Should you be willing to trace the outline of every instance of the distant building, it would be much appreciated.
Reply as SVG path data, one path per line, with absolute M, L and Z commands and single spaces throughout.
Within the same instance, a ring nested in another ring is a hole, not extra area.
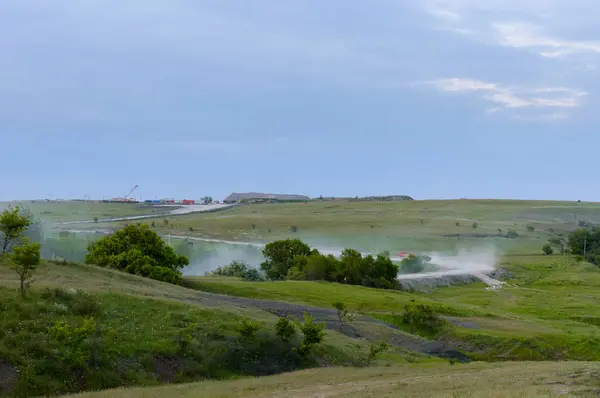
M 271 200 L 276 201 L 307 201 L 311 199 L 307 196 L 303 195 L 289 194 L 278 194 L 256 193 L 232 193 L 223 200 L 223 203 L 236 203 L 240 202 L 261 201 L 267 201 Z

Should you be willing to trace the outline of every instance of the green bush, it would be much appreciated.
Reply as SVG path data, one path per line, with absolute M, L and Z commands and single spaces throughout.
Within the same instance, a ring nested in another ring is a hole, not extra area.
M 418 334 L 417 332 L 423 333 L 427 335 L 435 335 L 443 328 L 444 323 L 435 312 L 431 306 L 417 303 L 413 299 L 411 302 L 405 305 L 403 314 L 402 315 L 402 322 L 408 327 L 411 334 Z
M 303 340 L 297 350 L 301 355 L 306 356 L 310 354 L 316 345 L 320 344 L 324 340 L 325 334 L 324 330 L 325 326 L 325 322 L 314 322 L 314 318 L 306 312 L 303 314 L 304 322 L 297 322 L 298 325 L 303 334 Z
M 226 266 L 219 267 L 214 271 L 208 273 L 208 275 L 219 276 L 233 277 L 237 277 L 242 278 L 247 281 L 263 281 L 264 279 L 261 273 L 257 269 L 252 267 L 244 262 L 234 261 Z
M 108 267 L 133 274 L 142 276 L 175 284 L 181 284 L 181 268 L 190 263 L 187 257 L 178 255 L 173 249 L 164 242 L 160 236 L 145 225 L 128 225 L 110 235 L 101 238 L 89 244 L 85 262 L 103 267 Z
M 277 336 L 281 338 L 282 341 L 288 343 L 294 338 L 296 331 L 293 323 L 289 319 L 282 317 L 280 317 L 277 322 L 275 326 L 275 331 Z

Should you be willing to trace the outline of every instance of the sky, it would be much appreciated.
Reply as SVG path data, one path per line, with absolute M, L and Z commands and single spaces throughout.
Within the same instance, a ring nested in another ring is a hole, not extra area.
M 418 199 L 485 198 L 599 200 L 598 159 L 600 110 L 600 28 L 597 23 L 600 6 L 598 0 L 328 0 L 122 0 L 19 0 L 0 3 L 0 200 L 50 198 L 108 198 L 124 195 L 136 184 L 139 199 L 163 198 L 194 199 L 207 195 L 219 200 L 231 192 L 297 193 L 312 196 L 353 196 L 405 194 Z

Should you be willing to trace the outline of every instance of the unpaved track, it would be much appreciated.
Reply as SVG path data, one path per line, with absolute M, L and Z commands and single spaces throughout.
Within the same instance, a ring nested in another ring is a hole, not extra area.
M 351 324 L 345 323 L 340 325 L 336 310 L 278 301 L 265 300 L 223 295 L 202 292 L 198 299 L 187 299 L 183 301 L 194 302 L 199 302 L 205 305 L 218 306 L 224 303 L 243 308 L 250 308 L 262 310 L 281 317 L 293 316 L 301 320 L 305 312 L 313 316 L 315 321 L 325 323 L 327 329 L 336 330 L 351 338 L 360 338 L 375 342 L 381 340 L 377 336 L 385 335 L 386 342 L 392 346 L 428 355 L 446 358 L 451 358 L 463 362 L 470 362 L 468 356 L 454 349 L 446 343 L 440 341 L 428 340 L 403 332 L 395 326 L 367 316 L 359 316 Z M 372 333 L 372 327 L 381 328 L 386 333 Z M 181 298 L 171 297 L 180 300 Z

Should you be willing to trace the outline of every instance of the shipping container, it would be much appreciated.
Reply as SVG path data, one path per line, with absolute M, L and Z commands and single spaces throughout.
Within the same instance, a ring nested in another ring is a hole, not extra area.
M 196 203 L 195 202 L 195 200 L 188 200 L 184 199 L 182 202 L 182 204 L 187 205 Z

